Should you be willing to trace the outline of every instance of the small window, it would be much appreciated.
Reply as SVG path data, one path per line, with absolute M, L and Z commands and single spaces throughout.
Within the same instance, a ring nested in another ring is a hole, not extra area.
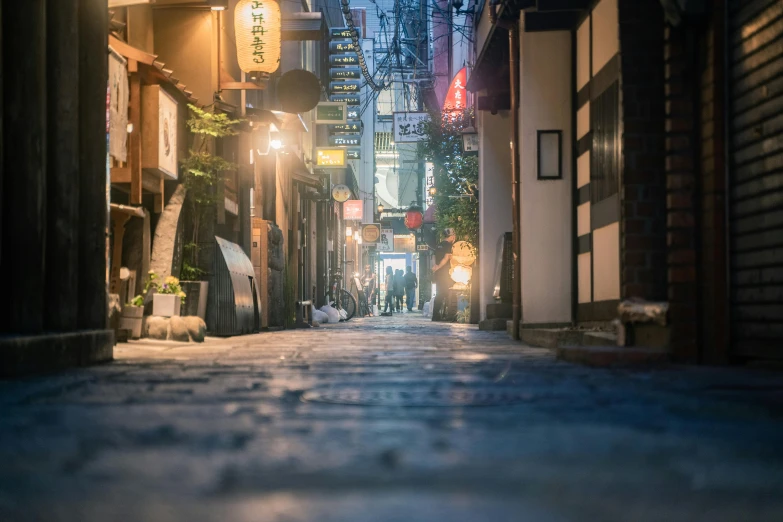
M 537 147 L 538 155 L 538 180 L 545 180 L 562 179 L 562 131 L 558 130 L 539 130 Z

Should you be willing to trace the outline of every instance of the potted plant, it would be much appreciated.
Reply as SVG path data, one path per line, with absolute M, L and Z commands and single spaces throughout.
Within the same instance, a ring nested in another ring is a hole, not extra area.
M 180 308 L 182 303 L 186 297 L 185 293 L 182 289 L 178 278 L 171 276 L 166 277 L 162 285 L 158 275 L 150 271 L 145 289 L 145 294 L 154 291 L 152 298 L 153 306 L 153 311 L 152 315 L 157 316 L 169 317 L 180 315 Z
M 225 113 L 213 112 L 189 104 L 190 116 L 187 122 L 188 127 L 193 136 L 193 146 L 188 157 L 183 163 L 183 183 L 187 191 L 186 203 L 188 212 L 190 240 L 184 248 L 183 262 L 180 273 L 182 281 L 181 285 L 189 296 L 183 303 L 187 315 L 197 315 L 205 320 L 208 288 L 208 282 L 204 280 L 210 275 L 203 269 L 199 258 L 200 250 L 201 224 L 211 222 L 220 195 L 219 184 L 222 180 L 222 173 L 238 169 L 236 165 L 213 153 L 216 139 L 238 135 L 237 127 L 244 121 L 232 119 Z
M 141 337 L 143 318 L 144 308 L 144 297 L 141 295 L 137 295 L 123 307 L 120 321 L 119 328 L 129 330 L 131 331 L 131 338 L 138 339 Z

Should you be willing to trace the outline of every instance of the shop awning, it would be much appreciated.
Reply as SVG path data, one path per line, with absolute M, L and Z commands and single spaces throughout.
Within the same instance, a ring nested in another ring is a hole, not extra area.
M 308 129 L 304 121 L 299 114 L 293 113 L 286 113 L 281 111 L 251 108 L 247 108 L 246 113 L 251 121 L 274 126 L 276 131 L 289 131 L 307 133 Z

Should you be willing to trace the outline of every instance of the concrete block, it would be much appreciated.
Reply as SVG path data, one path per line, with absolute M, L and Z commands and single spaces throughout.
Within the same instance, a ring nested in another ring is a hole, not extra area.
M 149 316 L 145 318 L 144 331 L 144 337 L 148 337 L 153 339 L 164 340 L 168 339 L 168 331 L 170 318 L 155 316 Z
M 655 349 L 611 346 L 563 346 L 556 349 L 558 359 L 575 363 L 599 367 L 624 366 L 648 366 L 665 364 L 671 361 L 669 351 Z
M 181 318 L 185 324 L 191 341 L 198 342 L 204 342 L 206 331 L 206 325 L 203 319 L 198 316 L 188 316 Z
M 171 316 L 169 323 L 169 332 L 168 339 L 174 341 L 187 342 L 191 339 L 188 331 L 188 327 L 184 319 L 178 316 Z
M 496 303 L 492 304 L 488 304 L 486 308 L 487 315 L 487 319 L 507 319 L 512 317 L 513 313 L 513 306 L 509 303 Z
M 488 319 L 480 321 L 478 325 L 480 330 L 491 331 L 502 331 L 506 329 L 507 325 L 507 319 L 501 318 Z

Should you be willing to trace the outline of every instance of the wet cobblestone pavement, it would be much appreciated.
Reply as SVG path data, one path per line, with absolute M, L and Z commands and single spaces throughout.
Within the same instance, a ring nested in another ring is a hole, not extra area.
M 26 380 L 0 382 L 0 521 L 403 521 L 783 521 L 783 373 L 760 370 L 687 368 L 595 369 L 557 362 L 549 351 L 514 344 L 501 332 L 481 332 L 471 326 L 435 324 L 413 314 L 351 321 L 342 325 L 208 341 L 205 345 L 139 342 L 117 346 L 112 364 Z

